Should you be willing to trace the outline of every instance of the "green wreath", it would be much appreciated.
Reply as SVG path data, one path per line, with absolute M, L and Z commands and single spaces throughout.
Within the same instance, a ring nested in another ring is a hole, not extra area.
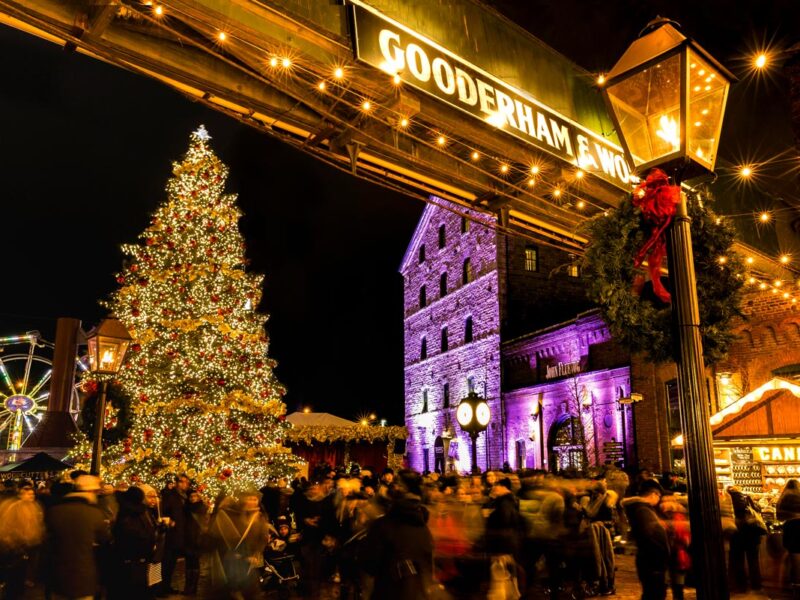
M 113 426 L 104 428 L 102 438 L 104 447 L 119 443 L 127 436 L 132 426 L 131 407 L 131 400 L 119 384 L 112 382 L 108 384 L 106 398 L 107 406 L 111 406 L 116 411 L 114 417 L 117 421 Z M 84 400 L 79 419 L 79 428 L 89 439 L 93 439 L 97 410 L 97 403 L 99 399 L 99 385 L 93 382 L 89 382 L 90 388 L 88 395 Z
M 584 258 L 583 273 L 589 298 L 598 305 L 612 335 L 634 352 L 644 352 L 656 364 L 673 360 L 673 324 L 670 306 L 659 301 L 652 293 L 649 282 L 640 295 L 633 291 L 634 278 L 645 271 L 634 268 L 634 256 L 647 238 L 641 210 L 633 205 L 631 197 L 626 197 L 615 211 L 598 215 L 586 224 L 586 233 L 591 241 Z M 716 217 L 706 204 L 711 200 L 707 195 L 701 200 L 698 195 L 690 195 L 688 200 L 700 316 L 700 328 L 706 365 L 713 364 L 723 358 L 736 337 L 731 331 L 731 320 L 742 315 L 740 307 L 744 282 L 744 268 L 741 258 L 731 250 L 736 236 L 734 228 Z

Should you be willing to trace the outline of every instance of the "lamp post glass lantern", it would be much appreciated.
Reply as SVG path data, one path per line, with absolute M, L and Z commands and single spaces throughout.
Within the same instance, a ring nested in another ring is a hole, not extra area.
M 695 42 L 681 33 L 677 24 L 667 19 L 658 18 L 649 24 L 623 55 L 607 76 L 604 96 L 629 162 L 640 173 L 656 166 L 672 176 L 674 184 L 680 186 L 682 180 L 713 172 L 728 91 L 735 77 Z M 677 332 L 675 354 L 678 371 L 679 408 L 687 472 L 692 537 L 702 543 L 693 544 L 693 566 L 698 575 L 697 594 L 700 600 L 725 600 L 729 597 L 725 570 L 718 567 L 725 564 L 724 549 L 707 401 L 695 273 L 686 195 L 682 192 L 669 233 L 667 257 L 672 288 L 671 305 Z
M 127 330 L 117 318 L 110 316 L 102 321 L 99 326 L 90 331 L 87 335 L 89 370 L 92 374 L 101 376 L 100 381 L 100 392 L 98 400 L 96 413 L 91 468 L 91 473 L 98 476 L 100 472 L 100 460 L 102 449 L 102 433 L 104 423 L 108 378 L 116 376 L 123 363 L 131 338 Z
M 456 418 L 461 428 L 470 435 L 472 441 L 471 454 L 472 463 L 471 468 L 473 474 L 480 474 L 480 470 L 477 463 L 477 453 L 476 446 L 478 435 L 486 429 L 491 419 L 491 410 L 486 400 L 478 395 L 475 391 L 471 391 L 466 398 L 462 399 L 457 408 L 456 414 Z

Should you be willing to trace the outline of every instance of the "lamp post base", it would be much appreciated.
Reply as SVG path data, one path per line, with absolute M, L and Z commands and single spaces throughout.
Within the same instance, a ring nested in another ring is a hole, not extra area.
M 100 385 L 100 394 L 99 394 L 95 420 L 94 436 L 90 474 L 100 476 L 100 464 L 102 448 L 102 435 L 104 422 L 107 391 L 107 381 L 102 381 Z
M 471 471 L 472 475 L 480 475 L 481 473 L 477 460 L 477 444 L 478 432 L 469 433 L 472 441 L 471 450 L 471 454 L 472 466 Z

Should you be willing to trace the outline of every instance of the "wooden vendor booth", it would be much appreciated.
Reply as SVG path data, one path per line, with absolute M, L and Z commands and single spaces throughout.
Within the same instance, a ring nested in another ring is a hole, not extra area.
M 711 422 L 718 482 L 725 486 L 736 485 L 746 492 L 759 494 L 763 492 L 778 494 L 789 479 L 795 478 L 800 479 L 800 385 L 786 379 L 774 378 L 726 407 L 711 417 Z M 674 442 L 678 455 L 681 441 L 680 435 Z
M 293 425 L 285 441 L 286 445 L 291 448 L 293 453 L 308 462 L 308 472 L 313 473 L 316 466 L 326 463 L 333 467 L 343 465 L 348 468 L 352 463 L 356 463 L 363 468 L 369 466 L 379 473 L 388 466 L 394 469 L 402 468 L 405 449 L 405 441 L 408 436 L 407 428 L 400 426 L 365 425 L 344 419 L 328 413 L 316 413 L 294 412 L 285 419 Z

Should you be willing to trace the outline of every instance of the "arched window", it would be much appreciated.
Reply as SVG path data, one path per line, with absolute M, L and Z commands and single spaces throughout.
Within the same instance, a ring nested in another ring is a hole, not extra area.
M 428 411 L 428 391 L 427 389 L 422 391 L 423 399 L 421 413 L 427 413 Z
M 419 304 L 420 308 L 424 308 L 427 304 L 426 291 L 426 286 L 424 285 L 420 287 L 419 294 Z
M 464 342 L 468 343 L 473 341 L 473 316 L 468 316 L 465 321 L 464 334 Z
M 462 269 L 462 283 L 465 285 L 473 281 L 473 274 L 470 257 L 464 258 Z
M 445 272 L 440 275 L 439 289 L 440 287 L 440 297 L 443 297 L 447 295 L 448 288 L 447 287 L 447 273 Z
M 448 330 L 447 325 L 441 329 L 441 352 L 446 352 L 449 346 L 448 337 Z
M 439 226 L 438 233 L 438 247 L 441 249 L 445 247 L 446 243 L 446 232 L 445 225 L 443 224 Z
M 420 359 L 423 360 L 427 358 L 427 341 L 426 337 L 422 337 L 421 339 L 420 352 Z

